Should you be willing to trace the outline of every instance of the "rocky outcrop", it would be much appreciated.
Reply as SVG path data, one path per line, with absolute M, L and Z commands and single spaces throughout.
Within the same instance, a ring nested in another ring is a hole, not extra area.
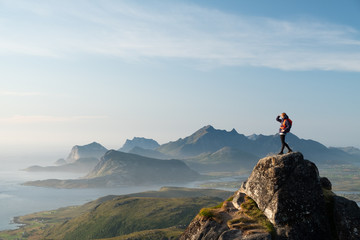
M 153 140 L 154 139 L 149 139 L 141 137 L 135 137 L 131 140 L 127 139 L 123 146 L 119 149 L 119 151 L 126 152 L 130 152 L 133 148 L 137 147 L 148 150 L 154 150 L 160 146 L 157 141 Z
M 77 145 L 73 147 L 71 151 L 66 160 L 68 163 L 72 163 L 75 162 L 81 158 L 95 158 L 100 159 L 108 150 L 100 144 L 95 142 L 89 144 L 81 146 Z
M 310 161 L 304 159 L 302 153 L 269 156 L 259 160 L 248 179 L 234 195 L 233 199 L 226 201 L 220 209 L 207 209 L 205 215 L 200 212 L 180 238 L 182 240 L 189 239 L 193 240 L 202 239 L 274 239 L 281 240 L 285 239 L 296 240 L 360 240 L 360 209 L 356 203 L 345 198 L 337 196 L 331 191 L 331 182 L 326 178 L 320 178 L 316 165 Z
M 330 239 L 329 228 L 326 217 L 325 202 L 320 182 L 319 174 L 316 166 L 311 162 L 303 159 L 302 153 L 294 153 L 281 156 L 274 156 L 261 159 L 255 167 L 247 181 L 242 187 L 240 191 L 244 193 L 253 199 L 271 222 L 276 227 L 278 236 L 285 239 L 289 238 L 294 239 Z M 300 231 L 303 234 L 299 235 Z

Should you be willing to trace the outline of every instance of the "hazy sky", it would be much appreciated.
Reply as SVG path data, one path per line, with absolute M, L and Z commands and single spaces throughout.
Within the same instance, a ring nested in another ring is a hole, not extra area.
M 360 4 L 358 0 L 288 1 L 263 0 L 249 1 L 218 1 L 212 0 L 184 1 L 140 1 L 82 0 L 0 1 L 0 152 L 23 151 L 68 150 L 75 144 L 81 145 L 96 141 L 109 148 L 120 148 L 126 139 L 135 136 L 153 138 L 161 143 L 187 136 L 203 126 L 210 124 L 216 128 L 230 130 L 234 128 L 239 132 L 248 135 L 255 133 L 276 134 L 279 125 L 275 120 L 276 115 L 284 111 L 293 119 L 293 133 L 302 138 L 318 140 L 328 146 L 360 146 L 360 110 Z

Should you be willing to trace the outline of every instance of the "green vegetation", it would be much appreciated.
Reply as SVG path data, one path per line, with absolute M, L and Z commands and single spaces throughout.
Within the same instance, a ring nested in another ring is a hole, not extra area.
M 275 230 L 273 225 L 272 224 L 258 207 L 255 201 L 249 197 L 245 195 L 245 201 L 241 204 L 241 208 L 246 215 L 250 217 L 250 222 L 255 222 L 261 225 L 268 232 L 272 234 L 273 235 L 275 234 Z M 239 219 L 239 221 L 240 221 L 245 219 Z
M 200 210 L 199 215 L 200 216 L 207 218 L 211 218 L 215 217 L 215 213 L 214 213 L 213 209 L 209 208 L 204 208 Z
M 234 196 L 231 196 L 231 197 L 226 200 L 226 201 L 230 202 L 233 201 Z
M 112 238 L 100 239 L 103 240 L 156 240 L 163 239 L 174 240 L 179 238 L 182 233 L 183 233 L 184 229 L 173 227 L 164 229 L 147 230 L 138 232 Z
M 223 205 L 223 202 L 222 202 L 217 205 L 209 208 L 202 208 L 199 213 L 199 217 L 200 216 L 207 218 L 212 218 L 216 217 L 216 209 L 220 209 Z
M 129 197 L 125 196 L 116 198 L 103 203 L 86 213 L 57 225 L 45 232 L 46 237 L 52 239 L 61 239 L 66 240 L 107 238 L 144 230 L 164 228 L 181 225 L 188 225 L 201 207 L 214 204 L 215 200 L 219 201 L 218 198 L 205 197 L 195 198 L 155 198 Z
M 31 214 L 18 218 L 17 221 L 27 225 L 17 230 L 0 232 L 0 239 L 10 240 L 15 239 L 37 240 L 52 239 L 69 239 L 73 240 L 80 239 L 100 239 L 127 236 L 129 237 L 124 239 L 172 239 L 180 234 L 184 230 L 175 226 L 187 226 L 201 208 L 211 206 L 228 197 L 232 193 L 219 190 L 178 188 L 167 187 L 157 191 L 152 191 L 122 196 L 107 196 L 80 206 L 62 208 L 57 210 L 47 211 Z M 152 236 L 152 238 L 146 238 L 145 236 Z

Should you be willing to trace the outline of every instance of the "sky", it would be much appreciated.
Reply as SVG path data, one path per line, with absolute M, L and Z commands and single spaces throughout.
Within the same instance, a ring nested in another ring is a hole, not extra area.
M 356 0 L 337 1 L 333 0 L 305 1 L 274 0 L 270 2 L 263 0 L 252 1 L 178 0 L 161 1 L 153 0 L 90 0 L 64 1 L 46 0 L 0 0 L 0 154 L 67 153 L 73 145 L 83 145 L 95 141 L 110 149 L 119 149 L 126 140 L 135 137 L 153 138 L 161 144 L 188 136 L 206 124 L 229 131 L 233 128 L 244 135 L 259 134 L 269 135 L 277 133 L 279 125 L 274 119 L 282 112 L 286 112 L 293 121 L 292 132 L 301 138 L 316 140 L 328 146 L 359 146 L 360 98 L 360 2 Z

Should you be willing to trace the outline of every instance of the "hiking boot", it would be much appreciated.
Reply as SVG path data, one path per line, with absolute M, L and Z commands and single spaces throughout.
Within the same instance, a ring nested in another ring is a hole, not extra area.
M 284 153 L 283 152 L 280 152 L 276 155 L 283 155 Z
M 288 151 L 288 153 L 292 153 L 293 152 L 290 148 Z

